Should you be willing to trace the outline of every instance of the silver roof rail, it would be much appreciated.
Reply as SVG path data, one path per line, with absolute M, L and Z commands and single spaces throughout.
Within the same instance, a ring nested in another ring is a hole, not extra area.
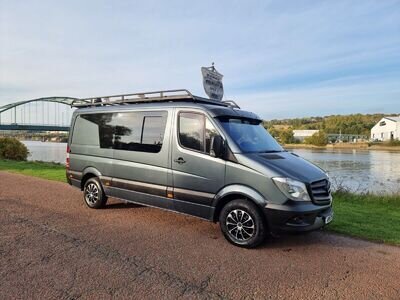
M 159 91 L 117 95 L 96 97 L 77 99 L 71 102 L 71 107 L 81 108 L 103 106 L 120 105 L 138 103 L 163 102 L 178 101 L 189 101 L 224 106 L 228 106 L 234 108 L 241 108 L 232 100 L 220 101 L 194 96 L 192 93 L 185 89 L 177 89 L 173 90 L 169 90 Z
M 231 107 L 234 108 L 240 109 L 240 107 L 235 101 L 231 100 L 223 100 L 225 101 L 220 101 L 225 104 L 226 104 Z
M 132 103 L 154 102 L 159 101 L 171 101 L 181 99 L 194 99 L 194 97 L 188 90 L 184 89 L 177 89 L 175 90 L 169 90 L 159 91 L 117 95 L 107 96 L 94 97 L 79 99 L 72 102 L 71 106 L 79 108 L 80 107 L 85 107 L 107 105 L 125 104 Z

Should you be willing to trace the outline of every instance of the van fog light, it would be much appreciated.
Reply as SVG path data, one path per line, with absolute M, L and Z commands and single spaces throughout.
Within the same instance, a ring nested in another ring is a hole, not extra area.
M 302 215 L 300 216 L 298 216 L 294 217 L 287 221 L 286 225 L 297 226 L 306 226 L 310 225 L 309 219 L 306 217 Z
M 274 177 L 273 180 L 276 185 L 281 192 L 290 199 L 297 201 L 311 201 L 305 185 L 303 182 L 297 181 L 290 178 L 280 177 Z
M 290 223 L 299 224 L 305 223 L 304 222 L 303 217 L 297 216 L 299 217 L 296 217 L 292 218 Z

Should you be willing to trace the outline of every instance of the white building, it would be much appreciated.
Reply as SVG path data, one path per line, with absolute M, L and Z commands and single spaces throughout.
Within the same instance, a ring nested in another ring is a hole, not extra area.
M 400 116 L 395 116 L 397 117 L 385 117 L 380 120 L 371 130 L 371 140 L 388 141 L 392 139 L 400 139 Z
M 294 139 L 298 140 L 299 141 L 304 141 L 305 138 L 310 137 L 314 134 L 319 132 L 319 130 L 293 130 L 293 135 Z

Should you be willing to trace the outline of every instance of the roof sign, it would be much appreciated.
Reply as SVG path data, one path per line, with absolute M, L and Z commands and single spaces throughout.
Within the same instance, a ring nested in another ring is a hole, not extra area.
M 221 101 L 224 93 L 222 81 L 223 75 L 218 72 L 215 68 L 213 63 L 211 67 L 202 67 L 201 70 L 203 77 L 203 85 L 205 92 L 209 97 L 209 98 L 214 100 Z

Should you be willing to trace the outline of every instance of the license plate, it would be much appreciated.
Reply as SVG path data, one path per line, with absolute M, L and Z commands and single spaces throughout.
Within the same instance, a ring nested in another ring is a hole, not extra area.
M 325 218 L 325 224 L 328 224 L 333 220 L 333 216 L 331 215 L 326 217 Z

